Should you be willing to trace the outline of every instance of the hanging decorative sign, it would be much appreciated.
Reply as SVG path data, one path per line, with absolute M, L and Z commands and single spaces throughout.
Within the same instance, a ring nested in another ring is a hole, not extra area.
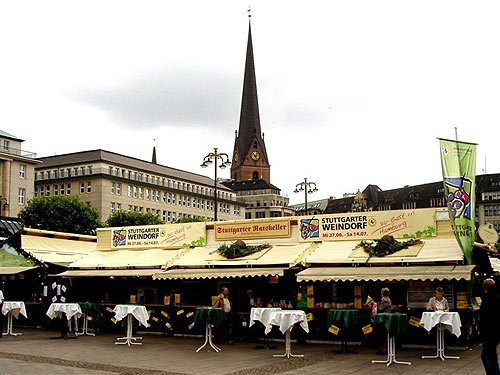
M 374 212 L 352 213 L 321 215 L 310 217 L 303 217 L 299 218 L 299 240 L 303 242 L 324 241 L 377 239 L 385 235 L 390 235 L 396 238 L 419 238 L 436 236 L 436 221 L 434 209 L 415 209 L 413 210 L 379 211 Z
M 194 223 L 171 224 L 140 226 L 135 226 L 116 228 L 111 228 L 110 233 L 110 239 L 103 238 L 98 234 L 98 248 L 102 248 L 99 243 L 101 239 L 111 241 L 111 249 L 149 248 L 164 248 L 162 249 L 198 246 L 205 246 L 206 242 L 206 230 L 205 223 L 193 222 Z M 100 231 L 105 231 L 110 229 L 100 229 Z
M 253 221 L 240 222 L 216 223 L 214 224 L 215 232 L 215 239 L 218 241 L 256 239 L 264 238 L 268 239 L 273 238 L 286 238 L 291 236 L 291 228 L 289 219 L 282 219 L 280 220 Z

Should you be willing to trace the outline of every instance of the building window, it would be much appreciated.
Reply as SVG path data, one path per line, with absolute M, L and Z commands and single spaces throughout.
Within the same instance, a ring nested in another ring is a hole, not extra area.
M 145 198 L 146 200 L 150 200 L 151 198 L 150 193 L 150 189 L 146 188 L 145 191 Z
M 20 165 L 19 168 L 19 178 L 24 179 L 26 178 L 26 165 Z
M 115 194 L 116 184 L 117 183 L 113 182 L 111 184 L 111 194 Z
M 256 214 L 256 218 L 265 218 L 265 212 L 263 211 L 257 211 Z
M 67 195 L 71 195 L 71 185 L 69 182 L 66 187 L 66 193 Z
M 84 182 L 80 182 L 80 194 L 84 194 L 85 192 L 85 184 Z
M 91 165 L 89 166 L 88 167 L 88 172 L 90 175 L 93 174 L 93 166 Z
M 9 151 L 10 145 L 10 141 L 6 140 L 3 140 L 3 148 L 5 151 Z
M 137 198 L 137 187 L 135 186 L 133 186 L 133 198 Z
M 139 189 L 139 199 L 143 199 L 143 188 L 141 187 L 137 188 Z
M 259 178 L 258 172 L 256 171 L 255 170 L 252 174 L 252 179 L 254 179 L 254 180 Z
M 56 184 L 53 186 L 53 191 L 54 195 L 58 195 L 59 193 L 58 186 L 60 185 Z
M 50 196 L 51 189 L 50 185 L 46 185 L 46 196 Z
M 251 212 L 246 212 L 245 215 L 245 219 L 251 219 L 252 217 L 251 216 Z
M 92 188 L 91 181 L 88 181 L 87 184 L 87 193 L 91 193 L 92 192 Z
M 122 184 L 120 183 L 116 183 L 116 195 L 121 195 L 121 190 Z
M 26 189 L 22 188 L 19 188 L 18 193 L 18 204 L 20 205 L 24 205 L 26 200 Z
M 65 194 L 65 186 L 66 185 L 62 184 L 60 186 L 60 194 L 63 195 Z

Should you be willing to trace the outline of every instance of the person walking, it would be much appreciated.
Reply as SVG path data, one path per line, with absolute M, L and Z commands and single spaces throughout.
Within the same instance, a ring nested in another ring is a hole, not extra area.
M 480 313 L 479 326 L 482 345 L 481 359 L 487 375 L 500 375 L 500 372 L 498 362 L 497 349 L 500 339 L 500 301 L 496 291 L 495 280 L 488 278 L 483 281 L 483 294 L 480 309 Z

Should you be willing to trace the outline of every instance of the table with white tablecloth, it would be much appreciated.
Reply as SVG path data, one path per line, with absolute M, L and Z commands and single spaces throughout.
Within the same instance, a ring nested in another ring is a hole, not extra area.
M 298 323 L 304 331 L 308 333 L 309 329 L 305 312 L 301 310 L 280 310 L 276 311 L 271 311 L 268 322 L 265 329 L 265 333 L 268 334 L 271 330 L 273 325 L 278 326 L 280 330 L 285 336 L 285 353 L 282 355 L 273 355 L 276 357 L 303 357 L 303 355 L 295 355 L 291 353 L 291 341 L 290 337 L 291 331 L 294 325 Z
M 68 322 L 74 315 L 76 318 L 80 318 L 82 314 L 82 311 L 80 307 L 77 303 L 61 303 L 55 302 L 50 305 L 48 310 L 46 314 L 50 319 L 59 318 L 62 320 L 64 314 Z M 67 322 L 61 321 L 61 333 L 60 337 L 52 337 L 55 338 L 60 338 L 67 339 L 67 326 L 68 328 Z
M 458 312 L 431 311 L 429 312 L 423 312 L 421 320 L 419 324 L 429 332 L 430 332 L 433 327 L 437 327 L 437 340 L 436 349 L 437 351 L 435 356 L 422 356 L 422 358 L 439 358 L 444 361 L 444 359 L 459 359 L 459 357 L 453 356 L 446 356 L 444 352 L 445 348 L 444 339 L 444 331 L 447 330 L 457 337 L 461 336 L 461 321 Z
M 66 316 L 67 320 L 70 320 L 75 315 L 78 319 L 82 314 L 80 306 L 76 303 L 52 303 L 49 308 L 46 314 L 50 319 L 58 318 L 62 318 L 63 314 Z
M 116 321 L 119 321 L 126 317 L 127 317 L 127 336 L 125 337 L 117 338 L 117 340 L 125 340 L 122 342 L 118 341 L 114 343 L 117 344 L 138 345 L 142 345 L 142 343 L 135 342 L 135 340 L 141 340 L 143 337 L 133 337 L 132 332 L 132 317 L 136 318 L 144 327 L 148 326 L 148 322 L 149 316 L 145 306 L 137 305 L 116 305 L 113 311 L 116 315 L 114 317 Z
M 269 326 L 272 313 L 276 311 L 281 311 L 281 308 L 274 308 L 256 307 L 252 307 L 250 313 L 250 320 L 249 327 L 252 327 L 256 322 L 260 322 L 264 327 L 264 329 Z M 264 340 L 264 344 L 261 346 L 257 346 L 256 349 L 269 348 L 274 349 L 277 347 L 269 345 L 269 338 L 266 332 Z
M 1 313 L 7 316 L 7 331 L 3 334 L 15 336 L 22 335 L 21 333 L 13 333 L 13 317 L 17 319 L 20 314 L 27 318 L 26 308 L 24 302 L 20 301 L 4 301 L 2 306 Z

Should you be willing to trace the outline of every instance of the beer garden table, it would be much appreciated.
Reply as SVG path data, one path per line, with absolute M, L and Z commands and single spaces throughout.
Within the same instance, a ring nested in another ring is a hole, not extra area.
M 271 313 L 268 325 L 266 326 L 265 333 L 268 334 L 271 330 L 273 325 L 279 326 L 280 331 L 285 335 L 285 353 L 281 355 L 273 355 L 273 357 L 303 357 L 303 355 L 295 355 L 291 353 L 291 341 L 290 337 L 293 326 L 297 323 L 308 333 L 309 329 L 305 312 L 302 310 L 279 310 L 271 312 Z
M 347 353 L 347 336 L 346 331 L 355 327 L 359 325 L 360 319 L 360 314 L 359 310 L 355 309 L 329 309 L 327 316 L 327 323 L 329 328 L 334 322 L 339 322 L 341 326 L 340 328 L 341 340 L 341 348 L 340 353 Z M 352 353 L 357 353 L 354 351 L 349 351 Z
M 411 365 L 411 362 L 402 362 L 396 360 L 395 351 L 395 338 L 397 335 L 406 333 L 407 327 L 407 314 L 397 313 L 377 313 L 373 319 L 372 324 L 383 324 L 387 332 L 387 338 L 388 352 L 386 361 L 382 361 L 372 360 L 372 363 L 385 363 L 388 367 L 393 363 L 400 364 Z
M 198 352 L 208 344 L 217 352 L 219 352 L 222 350 L 212 342 L 212 326 L 217 327 L 226 319 L 226 315 L 222 308 L 205 307 L 200 307 L 195 309 L 194 318 L 195 323 L 201 322 L 205 323 L 205 340 L 204 344 L 195 351 Z
M 27 318 L 26 308 L 24 302 L 20 301 L 4 301 L 1 312 L 3 315 L 7 315 L 7 331 L 3 334 L 15 336 L 22 335 L 22 333 L 13 333 L 13 317 L 18 318 L 20 313 Z
M 135 317 L 145 328 L 149 324 L 147 323 L 149 316 L 145 306 L 137 305 L 125 305 L 116 305 L 113 311 L 115 314 L 114 318 L 118 321 L 122 320 L 125 317 L 127 317 L 127 333 L 126 337 L 117 338 L 117 340 L 125 340 L 122 342 L 116 341 L 115 343 L 116 345 L 120 344 L 135 345 L 141 345 L 143 344 L 135 341 L 136 340 L 142 340 L 142 337 L 133 337 L 132 330 L 132 317 Z
M 83 323 L 82 332 L 75 332 L 76 337 L 77 336 L 84 335 L 95 336 L 95 333 L 92 333 L 88 331 L 88 318 L 89 320 L 88 311 L 92 310 L 97 311 L 98 311 L 98 306 L 96 303 L 86 302 L 78 302 L 78 303 L 82 310 Z
M 434 311 L 430 312 L 423 312 L 420 325 L 430 333 L 431 329 L 435 326 L 437 326 L 437 340 L 436 349 L 437 351 L 435 356 L 421 356 L 425 359 L 432 358 L 439 358 L 444 361 L 444 359 L 460 359 L 456 356 L 446 356 L 444 353 L 445 349 L 444 340 L 444 330 L 447 329 L 458 338 L 461 334 L 461 321 L 458 312 L 453 312 Z
M 50 305 L 48 310 L 46 314 L 50 319 L 59 318 L 62 320 L 63 313 L 68 321 L 75 315 L 78 319 L 82 314 L 80 306 L 76 303 L 63 303 L 55 302 Z M 61 322 L 61 333 L 60 337 L 52 337 L 55 338 L 61 338 L 67 339 L 67 325 L 65 322 Z
M 261 322 L 265 329 L 268 326 L 270 321 L 272 312 L 277 311 L 281 311 L 281 308 L 270 308 L 256 307 L 252 307 L 250 313 L 250 320 L 249 327 L 253 326 L 257 320 L 258 321 Z M 261 346 L 256 346 L 257 349 L 267 348 L 271 348 L 267 334 L 265 335 L 264 344 Z M 275 349 L 274 345 L 272 348 Z

